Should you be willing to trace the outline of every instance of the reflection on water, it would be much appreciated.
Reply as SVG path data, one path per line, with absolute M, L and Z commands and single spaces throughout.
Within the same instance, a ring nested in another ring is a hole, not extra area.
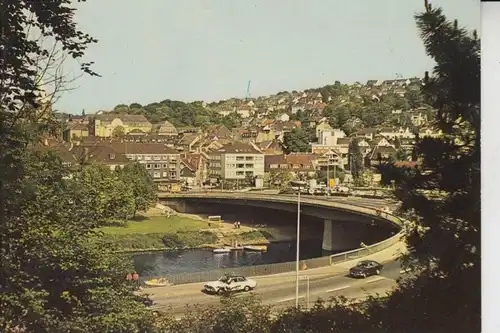
M 295 260 L 296 252 L 294 243 L 274 243 L 268 245 L 268 251 L 264 253 L 244 251 L 233 251 L 229 253 L 221 254 L 214 254 L 211 250 L 207 249 L 147 253 L 135 254 L 132 256 L 134 264 L 139 274 L 143 277 L 152 277 L 178 273 L 194 272 L 217 269 L 275 263 L 290 261 Z M 321 250 L 321 242 L 315 241 L 301 243 L 301 251 L 300 255 L 301 259 L 308 259 L 328 254 Z

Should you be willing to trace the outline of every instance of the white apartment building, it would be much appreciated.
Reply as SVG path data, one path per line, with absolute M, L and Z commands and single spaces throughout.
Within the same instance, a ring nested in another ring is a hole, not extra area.
M 246 177 L 264 176 L 264 154 L 257 149 L 252 144 L 239 142 L 233 142 L 225 145 L 216 151 L 209 154 L 209 173 L 211 177 L 229 180 L 234 180 L 238 179 L 243 180 L 248 178 Z
M 341 138 L 345 138 L 346 136 L 345 132 L 340 129 L 334 129 L 330 130 L 320 131 L 320 135 L 318 138 L 318 143 L 321 145 L 328 146 L 332 146 L 337 145 L 337 140 Z

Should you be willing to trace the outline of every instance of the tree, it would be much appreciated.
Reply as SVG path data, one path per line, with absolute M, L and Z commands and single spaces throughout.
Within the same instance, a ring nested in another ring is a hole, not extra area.
M 137 211 L 145 211 L 157 202 L 157 187 L 148 171 L 143 166 L 138 163 L 133 163 L 125 166 L 123 170 L 117 169 L 122 181 L 130 186 L 132 190 L 134 201 L 134 209 L 133 214 L 135 218 Z
M 273 187 L 277 186 L 281 189 L 286 188 L 291 180 L 293 179 L 293 175 L 289 172 L 285 171 L 272 171 L 269 173 L 269 177 L 268 181 L 270 186 Z
M 0 304 L 2 311 L 0 326 L 2 332 L 10 332 L 16 327 L 32 332 L 103 332 L 111 330 L 117 332 L 129 332 L 148 327 L 149 313 L 141 303 L 142 299 L 134 294 L 136 287 L 125 281 L 125 275 L 133 269 L 129 260 L 113 253 L 114 247 L 104 243 L 96 229 L 105 225 L 108 211 L 95 208 L 96 198 L 91 195 L 97 192 L 91 183 L 83 183 L 77 180 L 67 180 L 68 172 L 59 159 L 48 153 L 38 153 L 27 150 L 23 154 L 23 173 L 26 177 L 22 184 L 22 194 L 10 198 L 8 203 L 17 207 L 16 220 L 3 218 L 1 226 L 2 236 L 2 252 Z
M 103 165 L 92 165 L 85 168 L 74 178 L 75 186 L 81 186 L 90 190 L 86 195 L 92 203 L 92 208 L 104 219 L 99 223 L 104 224 L 122 224 L 122 222 L 133 216 L 136 210 L 132 186 L 129 185 L 115 173 L 107 167 Z
M 306 152 L 310 151 L 310 141 L 311 143 L 310 133 L 301 128 L 296 128 L 291 131 L 286 133 L 285 133 L 282 146 L 285 153 L 298 152 Z
M 105 218 L 91 206 L 92 200 L 86 194 L 93 190 L 74 181 L 67 180 L 68 173 L 59 160 L 50 154 L 38 153 L 31 149 L 41 138 L 54 133 L 54 122 L 50 114 L 46 117 L 45 110 L 51 108 L 54 96 L 67 88 L 57 61 L 72 58 L 78 60 L 84 73 L 97 75 L 83 59 L 87 46 L 97 41 L 78 29 L 73 19 L 75 12 L 69 1 L 13 1 L 1 0 L 0 4 L 2 21 L 0 72 L 0 254 L 2 263 L 0 267 L 0 332 L 19 330 L 30 332 L 130 332 L 148 329 L 150 319 L 141 298 L 134 295 L 135 288 L 123 278 L 132 268 L 129 261 L 112 253 L 113 247 L 103 243 L 96 229 Z M 49 96 L 43 96 L 43 83 L 55 88 Z M 32 31 L 38 31 L 40 36 L 34 36 Z
M 113 129 L 112 133 L 112 137 L 117 138 L 123 137 L 125 134 L 125 130 L 123 126 L 117 126 Z
M 361 173 L 363 170 L 364 162 L 364 158 L 359 146 L 359 140 L 356 138 L 354 138 L 350 141 L 348 150 L 349 160 L 349 165 L 352 175 L 353 179 L 355 180 L 359 178 Z
M 263 304 L 253 296 L 240 298 L 230 297 L 222 297 L 220 306 L 213 306 L 202 308 L 198 306 L 190 307 L 187 315 L 178 321 L 167 315 L 158 316 L 155 323 L 162 333 L 192 332 L 195 333 L 201 332 L 212 333 L 225 332 L 242 333 L 253 332 L 270 333 L 272 321 L 271 316 L 271 307 Z
M 398 149 L 397 149 L 396 153 L 395 158 L 397 161 L 407 161 L 411 160 L 411 152 L 408 151 L 402 148 Z
M 424 103 L 424 97 L 420 89 L 410 88 L 411 89 L 407 89 L 405 96 L 408 102 L 409 108 L 411 109 L 415 109 L 423 105 Z
M 439 8 L 415 16 L 427 54 L 436 61 L 432 78 L 427 75 L 423 92 L 426 99 L 437 111 L 435 123 L 444 133 L 443 137 L 418 139 L 415 150 L 420 163 L 410 174 L 404 172 L 396 182 L 396 195 L 403 203 L 403 209 L 413 213 L 414 224 L 409 226 L 407 240 L 414 265 L 425 269 L 418 279 L 405 281 L 400 284 L 400 291 L 393 295 L 383 307 L 373 310 L 385 324 L 388 330 L 397 331 L 405 330 L 410 321 L 415 331 L 470 332 L 480 332 L 481 315 L 480 290 L 469 286 L 481 284 L 480 277 L 481 250 L 480 243 L 480 43 L 476 31 L 471 35 L 457 25 L 457 21 L 449 22 Z M 384 313 L 390 313 L 389 319 Z

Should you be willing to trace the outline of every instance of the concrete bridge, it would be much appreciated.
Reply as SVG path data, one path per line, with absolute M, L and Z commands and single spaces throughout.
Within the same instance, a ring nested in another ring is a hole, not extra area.
M 358 248 L 367 238 L 369 234 L 374 232 L 374 226 L 388 230 L 388 234 L 400 232 L 404 224 L 399 218 L 377 209 L 362 207 L 343 202 L 321 199 L 315 197 L 301 196 L 301 214 L 315 217 L 324 220 L 322 246 L 323 250 L 340 252 Z M 297 212 L 297 196 L 285 195 L 274 195 L 246 192 L 242 193 L 228 192 L 206 193 L 159 193 L 158 196 L 162 203 L 182 213 L 196 213 L 207 212 L 206 208 L 211 209 L 214 214 L 221 205 L 230 205 L 272 209 L 282 211 Z

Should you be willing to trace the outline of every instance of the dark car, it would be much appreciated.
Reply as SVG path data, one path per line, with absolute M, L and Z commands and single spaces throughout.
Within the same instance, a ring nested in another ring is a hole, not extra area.
M 366 261 L 361 261 L 355 266 L 350 269 L 349 274 L 352 277 L 361 278 L 365 278 L 369 276 L 375 275 L 379 275 L 383 267 L 383 265 L 375 261 L 371 260 L 364 260 Z

